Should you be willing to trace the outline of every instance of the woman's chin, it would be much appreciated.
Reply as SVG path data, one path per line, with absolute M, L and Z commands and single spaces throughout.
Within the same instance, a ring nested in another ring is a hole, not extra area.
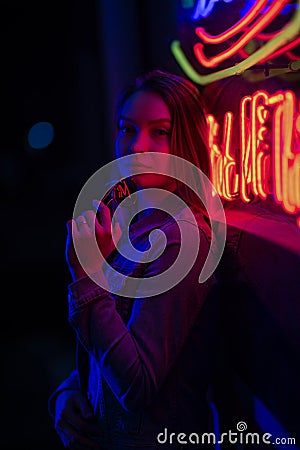
M 149 188 L 156 188 L 171 191 L 175 190 L 176 186 L 176 184 L 174 180 L 164 175 L 156 174 L 152 174 L 146 173 L 148 174 L 134 175 L 132 178 L 133 182 L 138 186 L 138 188 L 144 189 Z

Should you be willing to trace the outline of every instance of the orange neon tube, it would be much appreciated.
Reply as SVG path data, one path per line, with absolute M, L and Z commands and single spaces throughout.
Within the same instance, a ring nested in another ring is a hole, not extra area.
M 209 59 L 204 55 L 203 50 L 203 43 L 198 43 L 194 45 L 194 53 L 199 63 L 205 67 L 210 68 L 216 67 L 218 65 L 223 61 L 231 57 L 243 47 L 273 20 L 284 7 L 289 0 L 282 0 L 279 4 L 279 2 L 274 3 L 265 14 L 261 16 L 249 31 L 245 33 L 240 39 L 227 50 Z M 197 28 L 196 31 L 197 34 Z
M 195 31 L 198 37 L 203 40 L 204 43 L 213 44 L 218 44 L 223 42 L 232 37 L 241 31 L 243 31 L 248 24 L 252 22 L 252 21 L 256 16 L 267 4 L 269 0 L 259 0 L 250 10 L 247 15 L 240 20 L 235 25 L 224 32 L 217 35 L 213 36 L 206 32 L 203 28 L 199 27 L 196 28 Z

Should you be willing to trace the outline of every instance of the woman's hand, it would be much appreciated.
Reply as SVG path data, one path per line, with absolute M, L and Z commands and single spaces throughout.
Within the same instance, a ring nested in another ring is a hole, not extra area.
M 80 450 L 95 449 L 99 450 L 100 446 L 95 440 L 100 433 L 91 407 L 86 397 L 79 391 L 66 390 L 58 394 L 55 406 L 55 430 L 66 448 Z
M 68 266 L 74 281 L 81 277 L 98 272 L 102 267 L 103 261 L 99 252 L 99 249 L 104 259 L 108 257 L 115 247 L 112 236 L 111 218 L 109 208 L 102 202 L 101 206 L 97 213 L 92 210 L 88 210 L 74 220 L 69 220 L 67 223 L 68 232 L 66 246 L 66 257 Z M 114 239 L 118 241 L 122 233 L 119 225 L 116 221 L 113 231 Z M 75 248 L 80 255 L 81 263 L 79 261 L 76 253 Z M 94 237 L 96 237 L 96 243 Z

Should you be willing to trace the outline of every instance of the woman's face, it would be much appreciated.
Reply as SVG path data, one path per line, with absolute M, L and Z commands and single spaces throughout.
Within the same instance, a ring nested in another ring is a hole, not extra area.
M 171 144 L 170 146 L 172 124 L 170 111 L 163 99 L 155 92 L 138 91 L 126 100 L 121 111 L 118 127 L 118 133 L 115 148 L 117 158 L 131 154 L 153 152 L 171 154 Z M 173 191 L 176 186 L 175 180 L 166 176 L 156 173 L 144 173 L 133 177 L 134 182 L 141 188 L 149 188 L 153 187 Z M 157 171 L 164 172 L 164 167 L 157 167 L 157 161 L 155 166 Z

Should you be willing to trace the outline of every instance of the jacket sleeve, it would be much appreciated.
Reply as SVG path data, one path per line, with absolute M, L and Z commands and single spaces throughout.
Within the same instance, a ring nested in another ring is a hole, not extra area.
M 55 402 L 58 395 L 62 392 L 66 390 L 72 390 L 79 391 L 80 389 L 79 379 L 77 370 L 73 370 L 75 371 L 72 371 L 68 378 L 65 379 L 55 390 L 50 396 L 48 400 L 48 409 L 50 416 L 51 416 L 53 420 L 55 416 Z
M 125 324 L 116 310 L 114 297 L 87 277 L 69 286 L 69 320 L 82 344 L 96 358 L 104 378 L 125 410 L 138 411 L 149 405 L 153 400 L 179 355 L 189 332 L 201 309 L 214 278 L 209 278 L 207 282 L 199 284 L 198 277 L 208 254 L 209 244 L 205 235 L 200 229 L 200 247 L 193 267 L 181 282 L 166 292 L 147 298 L 135 298 L 129 322 Z M 176 260 L 180 247 L 179 237 L 171 226 L 166 232 L 168 242 L 162 256 L 147 264 L 144 274 L 145 277 L 151 277 L 167 269 L 172 261 Z M 183 225 L 190 228 L 190 246 L 194 245 L 193 236 L 195 232 L 193 225 L 187 223 Z

